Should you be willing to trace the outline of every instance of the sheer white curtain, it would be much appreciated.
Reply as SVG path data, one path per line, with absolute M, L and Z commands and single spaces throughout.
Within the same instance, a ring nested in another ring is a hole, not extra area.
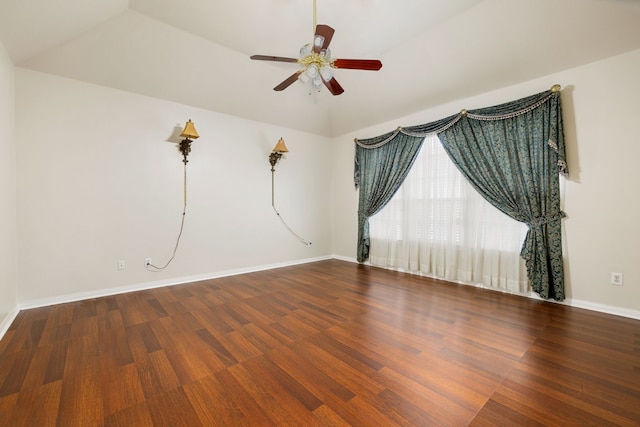
M 526 225 L 510 218 L 482 198 L 461 174 L 448 157 L 436 135 L 427 136 L 415 162 L 405 181 L 389 203 L 378 213 L 370 218 L 370 260 L 373 265 L 396 268 L 408 271 L 458 282 L 471 283 L 523 294 L 528 288 L 525 264 L 519 255 L 527 229 Z

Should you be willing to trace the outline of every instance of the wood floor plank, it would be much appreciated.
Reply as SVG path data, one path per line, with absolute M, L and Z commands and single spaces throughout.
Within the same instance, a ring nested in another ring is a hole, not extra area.
M 137 292 L 122 294 L 115 297 L 120 308 L 125 326 L 129 326 L 147 322 L 159 318 L 158 314 L 151 310 L 149 305 L 146 300 L 151 291 L 141 291 Z
M 505 357 L 483 349 L 479 349 L 474 345 L 467 345 L 463 342 L 453 342 L 448 341 L 442 349 L 437 352 L 439 356 L 458 366 L 476 373 L 494 383 L 500 382 L 508 373 L 513 367 L 515 360 L 509 357 Z
M 204 328 L 196 331 L 197 336 L 214 351 L 217 359 L 221 362 L 222 366 L 220 368 L 232 366 L 239 362 L 215 336 L 211 334 L 211 332 Z M 214 372 L 218 370 L 214 368 Z
M 392 420 L 399 425 L 420 426 L 434 425 L 436 422 L 429 411 L 405 398 L 394 391 L 386 388 L 379 396 L 379 400 L 378 408 L 386 417 Z
M 129 406 L 115 413 L 107 415 L 104 420 L 104 426 L 111 427 L 129 427 L 133 426 L 140 427 L 153 427 L 154 423 L 146 403 L 146 402 Z
M 329 427 L 348 427 L 352 425 L 348 423 L 327 405 L 323 405 L 313 411 L 313 415 L 318 421 L 318 426 Z
M 244 426 L 251 425 L 248 419 L 221 382 L 214 376 L 210 376 L 198 381 L 188 384 L 183 387 L 190 402 L 197 414 L 202 425 L 211 426 Z
M 31 401 L 26 403 L 24 398 L 15 402 L 9 422 L 5 424 L 2 420 L 4 416 L 0 415 L 0 425 L 13 426 L 52 426 L 56 425 L 56 419 L 58 412 L 58 406 L 60 399 L 62 384 L 61 380 L 56 382 L 47 384 L 33 391 L 36 392 Z M 2 409 L 0 404 L 0 413 L 2 413 Z
M 315 336 L 313 342 L 321 345 L 336 355 L 342 360 L 347 360 L 352 364 L 355 362 L 354 366 L 361 364 L 376 371 L 384 367 L 385 363 L 389 361 L 385 355 L 380 354 L 382 348 L 372 349 L 363 344 L 362 337 L 350 336 L 343 331 L 335 334 L 333 329 L 331 335 L 327 334 L 319 334 Z
M 98 322 L 96 306 L 96 299 L 89 299 L 91 300 L 80 301 L 74 308 L 70 332 L 70 339 L 79 339 L 87 336 L 94 337 L 98 337 Z
M 165 392 L 178 387 L 180 383 L 178 378 L 166 355 L 162 349 L 148 354 L 142 354 L 135 358 L 135 363 L 139 380 L 146 398 L 151 398 L 157 394 Z
M 346 404 L 337 406 L 333 409 L 337 414 L 351 425 L 355 426 L 380 427 L 389 427 L 403 425 L 397 422 L 382 411 L 386 409 L 369 400 L 356 396 Z
M 21 408 L 17 407 L 16 403 L 20 394 L 16 393 L 6 396 L 0 397 L 0 425 L 10 425 L 21 422 L 24 425 L 26 425 L 22 420 L 19 412 Z M 29 405 L 28 410 L 37 409 L 35 402 L 31 405 Z
M 121 366 L 102 363 L 101 368 L 101 391 L 103 399 L 103 406 L 105 416 L 115 413 L 137 403 L 141 403 L 145 401 L 145 394 L 139 379 L 138 372 L 135 365 L 133 363 Z
M 57 417 L 57 425 L 100 425 L 104 418 L 98 342 L 90 335 L 85 335 L 69 341 L 68 349 Z M 84 330 L 78 327 L 78 331 Z
M 206 352 L 210 350 L 203 341 L 194 333 L 187 328 L 176 318 L 166 318 L 159 321 L 153 322 L 151 326 L 178 380 L 182 385 L 205 377 L 212 374 L 212 372 L 200 356 L 199 349 Z
M 396 426 L 640 426 L 640 325 L 639 321 L 338 260 L 328 260 L 21 311 L 0 342 L 0 426 L 154 426 L 158 425 L 219 426 Z
M 220 341 L 233 357 L 236 360 L 241 363 L 246 361 L 254 357 L 259 357 L 262 353 L 260 349 L 258 348 L 239 331 L 234 331 L 224 335 L 224 339 Z
M 36 348 L 33 352 L 33 356 L 29 363 L 29 366 L 21 386 L 19 393 L 19 398 L 17 402 L 18 406 L 28 406 L 30 402 L 34 400 L 39 392 L 41 387 L 44 383 L 47 371 L 47 363 L 51 356 L 54 346 L 48 345 Z
M 573 371 L 580 375 L 585 374 L 598 378 L 603 382 L 609 382 L 614 383 L 618 386 L 628 388 L 631 392 L 640 393 L 640 372 L 634 369 L 635 365 L 633 359 L 629 359 L 627 354 L 616 352 L 610 352 L 605 349 L 585 347 L 572 341 L 568 341 L 564 344 L 552 343 L 544 339 L 539 339 L 531 348 L 527 354 L 536 365 L 550 366 L 554 369 L 560 369 L 564 372 Z
M 284 409 L 292 409 L 289 413 L 295 416 L 302 414 L 302 418 L 306 420 L 310 418 L 310 412 L 322 405 L 322 401 L 283 369 L 267 358 L 255 358 L 242 365 L 251 375 L 255 382 L 255 378 L 261 378 L 261 386 L 269 392 L 280 404 Z M 234 373 L 242 370 L 234 367 Z M 306 411 L 301 409 L 300 405 L 306 409 Z
M 602 367 L 594 366 L 584 370 L 579 369 L 567 368 L 535 358 L 528 357 L 523 359 L 509 375 L 507 379 L 523 384 L 544 388 L 550 394 L 557 394 L 562 396 L 562 401 L 578 399 L 582 403 L 598 412 L 603 408 L 606 418 L 612 412 L 628 419 L 636 419 L 640 421 L 640 408 L 637 404 L 637 400 L 640 396 L 640 382 L 636 381 L 629 385 L 622 384 L 613 377 L 602 379 Z
M 410 402 L 416 407 L 424 409 L 428 414 L 428 419 L 424 425 L 443 426 L 459 426 L 467 425 L 473 418 L 476 411 L 468 408 L 440 393 L 436 390 L 423 384 L 413 378 L 409 378 L 404 375 L 389 369 L 383 368 L 378 376 L 378 380 L 385 388 L 378 394 L 384 397 L 383 390 L 391 390 L 397 395 L 402 397 L 405 401 Z
M 522 412 L 518 412 L 516 409 L 512 409 L 511 405 L 506 406 L 491 399 L 473 419 L 468 426 L 477 427 L 515 426 L 545 427 L 553 424 L 551 419 L 547 418 L 547 422 L 544 420 L 538 421 L 531 418 Z M 544 416 L 549 417 L 549 415 Z
M 301 425 L 310 422 L 311 418 L 309 410 L 302 401 L 294 397 L 292 393 L 284 388 L 283 385 L 273 378 L 268 369 L 261 365 L 258 358 L 254 358 L 244 363 L 228 369 L 251 397 L 273 421 L 277 425 Z M 315 408 L 319 405 L 311 405 Z M 255 380 L 260 377 L 260 381 Z
M 35 350 L 31 350 L 27 351 L 23 351 L 10 354 L 5 358 L 3 358 L 2 383 L 0 386 L 0 397 L 7 396 L 19 392 L 22 387 L 23 382 L 26 376 L 32 359 L 35 352 Z
M 580 403 L 566 399 L 560 401 L 563 403 L 556 402 L 554 394 L 548 395 L 544 389 L 530 388 L 524 385 L 506 381 L 502 389 L 494 394 L 491 400 L 506 406 L 516 414 L 523 414 L 520 418 L 514 417 L 514 421 L 519 425 L 524 420 L 530 418 L 544 425 L 573 426 L 607 426 L 626 425 L 617 423 L 612 419 L 603 418 L 590 412 Z
M 197 412 L 193 407 L 188 397 L 182 387 L 179 387 L 157 395 L 145 402 L 147 406 L 154 426 L 164 426 L 187 427 L 196 426 L 200 424 Z
M 329 402 L 335 399 L 345 402 L 355 397 L 357 395 L 340 383 L 339 378 L 335 379 L 328 375 L 302 355 L 287 347 L 281 347 L 280 349 L 270 352 L 265 356 L 273 363 L 283 369 L 300 383 L 308 387 L 311 392 L 323 402 Z M 316 352 L 314 356 L 319 357 L 320 353 Z M 318 408 L 313 408 L 313 412 Z
M 310 318 L 303 316 L 299 316 L 294 313 L 290 314 L 271 323 L 277 324 L 278 330 L 295 341 L 307 338 L 318 333 L 320 330 L 316 325 L 310 324 Z
M 31 331 L 32 324 L 46 318 L 52 309 L 39 308 L 32 311 L 26 312 L 23 311 L 18 314 L 9 329 L 6 344 L 4 339 L 2 340 L 3 354 L 10 354 L 34 348 L 35 346 L 31 341 L 32 336 Z
M 235 406 L 239 407 L 242 412 L 248 421 L 248 425 L 255 425 L 274 426 L 279 425 L 271 419 L 271 415 L 264 411 L 261 405 L 259 405 L 252 395 L 238 380 L 228 369 L 215 374 L 216 379 L 221 383 L 226 394 L 230 398 L 235 402 Z

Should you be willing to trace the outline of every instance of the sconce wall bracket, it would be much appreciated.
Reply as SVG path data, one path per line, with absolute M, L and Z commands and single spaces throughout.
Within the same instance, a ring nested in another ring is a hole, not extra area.
M 274 151 L 270 153 L 269 158 L 269 162 L 271 166 L 271 171 L 274 172 L 275 170 L 275 166 L 282 157 L 284 153 Z
M 187 158 L 191 150 L 191 143 L 192 141 L 190 139 L 186 138 L 180 142 L 179 149 L 183 156 L 183 162 L 184 164 L 188 163 L 188 159 Z

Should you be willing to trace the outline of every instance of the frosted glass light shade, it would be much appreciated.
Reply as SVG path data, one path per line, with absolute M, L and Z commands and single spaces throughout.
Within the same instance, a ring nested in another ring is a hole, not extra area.
M 320 47 L 324 44 L 325 38 L 324 36 L 320 35 L 315 35 L 314 40 L 314 46 L 316 47 Z
M 322 79 L 318 75 L 316 78 L 312 79 L 312 85 L 314 89 L 318 89 L 322 87 Z
M 310 79 L 309 78 L 306 74 L 307 73 L 300 73 L 299 78 L 298 76 L 298 81 L 302 84 L 304 85 L 308 83 Z
M 309 77 L 313 79 L 314 78 L 318 75 L 318 69 L 316 65 L 314 64 L 312 64 L 307 68 L 306 73 L 308 76 Z
M 333 76 L 333 72 L 332 68 L 328 65 L 324 65 L 320 70 L 320 73 L 322 77 L 325 81 L 330 81 Z
M 305 44 L 305 45 L 301 47 L 299 55 L 301 56 L 298 56 L 302 59 L 311 54 L 312 50 L 312 48 L 311 44 Z

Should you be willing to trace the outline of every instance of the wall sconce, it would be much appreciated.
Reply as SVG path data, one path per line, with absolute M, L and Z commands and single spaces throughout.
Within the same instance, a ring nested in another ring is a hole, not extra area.
M 275 166 L 283 155 L 283 153 L 289 152 L 283 139 L 281 137 L 275 146 L 269 156 L 269 160 L 271 167 L 271 171 L 274 172 L 275 170 Z
M 180 150 L 183 155 L 183 162 L 186 166 L 187 161 L 188 163 L 187 157 L 191 150 L 191 141 L 200 137 L 195 129 L 193 122 L 189 119 L 179 137 L 184 137 L 185 139 L 180 142 Z
M 162 266 L 158 266 L 151 263 L 151 258 L 145 258 L 145 270 L 152 272 L 160 272 L 166 269 L 175 257 L 179 246 L 183 231 L 186 216 L 187 200 L 187 165 L 188 161 L 187 157 L 191 150 L 191 142 L 199 137 L 199 136 L 192 121 L 188 119 L 180 136 L 184 138 L 179 145 L 179 149 L 183 156 L 184 169 L 183 188 L 184 201 L 180 229 L 173 250 L 172 254 L 168 261 Z

